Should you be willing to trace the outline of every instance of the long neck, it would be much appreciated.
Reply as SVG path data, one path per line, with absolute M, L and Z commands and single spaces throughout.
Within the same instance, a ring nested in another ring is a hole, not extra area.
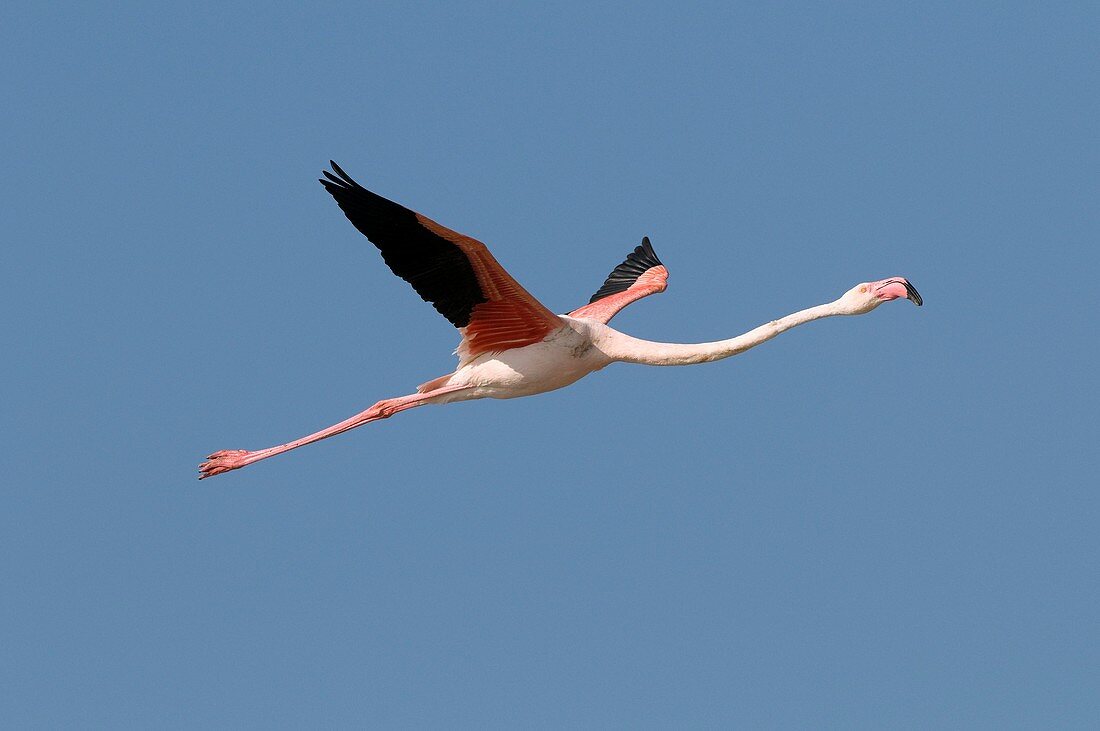
M 713 342 L 694 344 L 663 343 L 641 340 L 609 329 L 608 337 L 601 345 L 601 349 L 616 361 L 663 366 L 688 365 L 719 360 L 742 353 L 798 325 L 826 317 L 845 314 L 834 302 L 805 309 L 767 323 L 734 338 Z

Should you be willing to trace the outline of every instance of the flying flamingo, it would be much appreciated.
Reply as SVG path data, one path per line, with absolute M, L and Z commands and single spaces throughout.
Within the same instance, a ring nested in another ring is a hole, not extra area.
M 514 398 L 560 389 L 616 361 L 661 366 L 688 365 L 719 360 L 741 353 L 803 323 L 836 315 L 865 315 L 884 302 L 904 297 L 921 306 L 921 296 L 905 278 L 897 277 L 857 284 L 833 302 L 814 306 L 767 323 L 731 339 L 699 344 L 679 344 L 644 341 L 614 330 L 606 324 L 627 304 L 665 290 L 668 274 L 646 237 L 611 273 L 589 303 L 565 315 L 555 315 L 519 285 L 494 258 L 485 245 L 363 188 L 331 160 L 332 173 L 325 171 L 321 182 L 354 226 L 378 247 L 386 264 L 460 331 L 457 370 L 420 385 L 414 394 L 385 399 L 349 419 L 285 444 L 256 451 L 224 450 L 213 453 L 200 466 L 200 479 L 227 472 L 418 406 L 487 398 Z

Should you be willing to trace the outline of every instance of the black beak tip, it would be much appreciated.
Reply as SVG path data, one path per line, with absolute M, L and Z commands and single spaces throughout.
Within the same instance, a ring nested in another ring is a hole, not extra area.
M 917 306 L 923 306 L 923 299 L 917 290 L 908 281 L 904 282 L 907 293 L 907 298 Z

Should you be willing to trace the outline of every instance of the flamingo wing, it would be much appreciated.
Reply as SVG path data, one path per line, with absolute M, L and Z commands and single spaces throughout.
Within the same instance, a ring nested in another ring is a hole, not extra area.
M 417 293 L 460 330 L 463 336 L 460 353 L 464 359 L 536 343 L 563 325 L 562 321 L 514 280 L 481 242 L 445 227 L 426 217 L 365 189 L 357 183 L 334 162 L 330 161 L 333 172 L 325 171 L 321 182 L 353 225 L 379 249 L 385 262 L 395 274 L 411 284 Z
M 641 244 L 634 249 L 609 275 L 602 286 L 591 298 L 588 304 L 568 314 L 573 317 L 592 319 L 606 323 L 625 306 L 646 296 L 664 291 L 667 286 L 668 271 L 656 255 L 648 238 L 644 237 Z

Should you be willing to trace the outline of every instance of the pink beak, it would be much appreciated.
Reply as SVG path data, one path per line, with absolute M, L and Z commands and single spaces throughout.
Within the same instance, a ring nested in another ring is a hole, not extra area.
M 908 299 L 918 306 L 922 305 L 923 301 L 920 295 L 915 288 L 905 278 L 899 277 L 894 277 L 888 279 L 873 283 L 872 287 L 877 297 L 884 301 L 889 301 L 903 297 Z

